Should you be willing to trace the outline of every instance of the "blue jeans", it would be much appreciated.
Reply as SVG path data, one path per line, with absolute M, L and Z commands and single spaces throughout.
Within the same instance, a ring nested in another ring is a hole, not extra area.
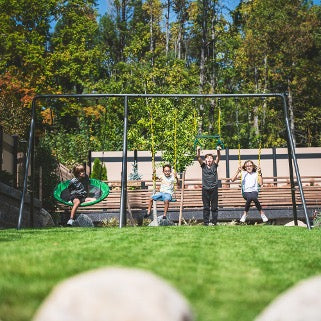
M 165 201 L 171 201 L 172 199 L 172 195 L 168 193 L 158 192 L 154 194 L 151 198 L 156 201 L 160 201 L 158 200 Z

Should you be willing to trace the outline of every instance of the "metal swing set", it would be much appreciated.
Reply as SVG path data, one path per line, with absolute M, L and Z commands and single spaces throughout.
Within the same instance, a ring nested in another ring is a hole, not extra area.
M 181 98 L 185 99 L 206 98 L 236 98 L 240 97 L 245 98 L 262 98 L 267 97 L 280 99 L 283 106 L 284 122 L 287 135 L 288 161 L 291 186 L 293 215 L 295 223 L 297 224 L 297 207 L 295 199 L 295 193 L 294 170 L 296 175 L 298 187 L 300 195 L 308 229 L 311 230 L 310 219 L 307 210 L 300 173 L 295 150 L 293 135 L 291 131 L 289 118 L 288 116 L 287 97 L 286 93 L 276 93 L 234 94 L 112 94 L 108 93 L 98 94 L 49 94 L 37 95 L 32 99 L 31 118 L 27 153 L 25 161 L 25 171 L 23 187 L 21 196 L 17 228 L 18 230 L 22 228 L 23 213 L 27 191 L 28 179 L 28 173 L 29 165 L 31 169 L 30 210 L 30 217 L 33 217 L 34 206 L 33 202 L 34 192 L 34 138 L 36 118 L 36 103 L 41 100 L 52 99 L 63 99 L 86 98 L 93 99 L 111 97 L 123 98 L 124 104 L 123 142 L 122 161 L 121 192 L 119 224 L 120 229 L 126 225 L 127 217 L 126 210 L 127 180 L 127 144 L 128 122 L 128 105 L 129 99 L 146 98 Z

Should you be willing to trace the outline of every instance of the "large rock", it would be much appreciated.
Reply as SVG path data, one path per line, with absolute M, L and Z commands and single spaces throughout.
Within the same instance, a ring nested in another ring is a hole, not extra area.
M 303 222 L 299 220 L 297 220 L 298 225 L 297 226 L 302 227 L 307 227 L 307 225 Z M 291 221 L 284 225 L 285 226 L 296 226 L 295 223 L 293 219 L 292 221 Z
M 306 280 L 299 283 L 275 299 L 256 319 L 256 321 L 321 321 L 321 276 L 317 276 Z
M 148 226 L 171 226 L 175 225 L 174 222 L 169 219 L 170 218 L 163 219 L 163 216 L 158 216 L 157 219 L 157 221 L 153 220 Z
M 39 210 L 39 215 L 37 216 L 37 220 L 36 227 L 54 227 L 55 225 L 55 224 L 53 220 L 51 215 L 45 209 L 41 208 L 40 212 Z
M 75 227 L 94 227 L 94 225 L 92 221 L 89 216 L 88 216 L 84 214 L 80 214 L 74 222 L 73 225 Z
M 172 287 L 158 277 L 148 272 L 134 269 L 116 268 L 104 268 L 96 270 L 90 271 L 71 278 L 58 285 L 44 302 L 34 317 L 33 321 L 191 321 L 193 318 L 190 307 L 184 298 Z

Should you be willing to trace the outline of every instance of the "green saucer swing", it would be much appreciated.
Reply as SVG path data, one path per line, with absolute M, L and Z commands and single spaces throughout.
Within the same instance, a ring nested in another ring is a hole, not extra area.
M 93 198 L 97 198 L 93 201 L 82 203 L 79 205 L 82 207 L 89 206 L 98 203 L 107 197 L 109 193 L 109 186 L 105 183 L 99 180 L 95 179 L 90 179 L 90 181 L 88 197 Z M 56 187 L 54 191 L 54 198 L 61 203 L 66 204 L 64 205 L 72 206 L 73 204 L 70 200 L 70 194 L 68 188 L 68 187 L 70 180 L 66 180 L 59 183 Z

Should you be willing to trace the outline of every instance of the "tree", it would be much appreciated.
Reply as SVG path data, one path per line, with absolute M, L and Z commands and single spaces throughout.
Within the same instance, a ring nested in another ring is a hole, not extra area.
M 97 179 L 100 180 L 107 180 L 107 169 L 105 165 L 106 164 L 102 164 L 99 158 L 95 158 L 93 166 L 93 169 L 91 174 L 91 178 Z
M 77 0 L 73 0 L 67 2 L 57 13 L 57 21 L 54 32 L 51 39 L 50 55 L 47 60 L 46 75 L 47 80 L 52 87 L 57 91 L 81 93 L 94 81 L 99 77 L 99 64 L 102 59 L 101 53 L 95 41 L 95 36 L 98 29 L 98 25 L 96 20 L 97 14 L 94 9 L 95 1 Z
M 244 34 L 244 40 L 238 52 L 237 65 L 243 76 L 243 89 L 255 92 L 269 91 L 274 92 L 284 91 L 288 92 L 288 100 L 291 128 L 296 137 L 298 133 L 295 126 L 295 121 L 302 119 L 301 112 L 303 106 L 300 97 L 307 73 L 308 71 L 309 78 L 314 76 L 306 67 L 311 65 L 311 60 L 308 58 L 311 54 L 311 50 L 315 47 L 314 36 L 314 31 L 320 23 L 312 9 L 305 1 L 271 1 L 254 0 L 254 1 L 243 3 L 240 10 L 242 15 L 243 23 L 242 31 Z M 258 114 L 259 106 L 255 106 L 253 114 Z M 258 120 L 254 118 L 254 125 L 258 129 Z M 318 71 L 321 67 L 317 64 L 313 68 Z

